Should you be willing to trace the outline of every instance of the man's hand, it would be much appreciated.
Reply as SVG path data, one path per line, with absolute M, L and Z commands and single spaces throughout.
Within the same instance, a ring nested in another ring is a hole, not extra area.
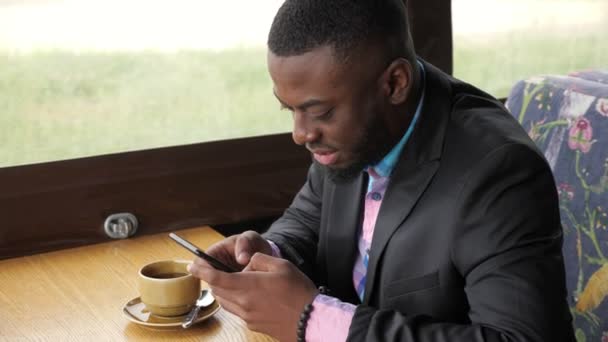
M 283 342 L 295 341 L 297 326 L 301 312 L 306 304 L 311 303 L 318 293 L 314 283 L 292 264 L 286 260 L 259 253 L 254 254 L 246 268 L 241 273 L 226 273 L 215 269 L 198 257 L 189 269 L 193 275 L 207 282 L 212 289 L 213 294 L 225 309 L 235 314 L 245 321 L 250 329 L 265 333 L 278 339 Z
M 251 256 L 257 252 L 272 255 L 272 249 L 269 243 L 261 235 L 254 231 L 246 231 L 246 232 L 236 235 L 231 236 L 209 247 L 205 252 L 210 255 L 218 259 L 224 263 L 236 269 L 241 270 L 250 262 Z

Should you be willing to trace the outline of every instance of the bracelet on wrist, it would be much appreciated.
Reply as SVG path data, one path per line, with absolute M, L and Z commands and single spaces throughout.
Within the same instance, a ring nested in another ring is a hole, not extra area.
M 318 289 L 320 294 L 327 295 L 329 295 L 330 291 L 329 288 L 328 288 L 324 286 L 320 286 Z
M 297 342 L 305 342 L 306 331 L 308 320 L 313 309 L 313 307 L 312 303 L 308 303 L 304 308 L 300 316 L 300 318 L 298 322 L 297 333 Z
M 304 308 L 301 314 L 300 313 L 300 318 L 298 322 L 297 331 L 297 342 L 305 342 L 307 323 L 308 325 L 308 320 L 313 309 L 314 308 L 312 303 L 308 303 Z M 329 294 L 329 289 L 323 285 L 318 288 L 320 294 L 326 295 Z

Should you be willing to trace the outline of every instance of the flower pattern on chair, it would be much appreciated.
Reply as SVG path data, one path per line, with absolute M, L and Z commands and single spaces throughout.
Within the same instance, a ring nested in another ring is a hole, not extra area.
M 577 342 L 588 341 L 608 342 L 608 143 L 608 70 L 591 70 L 573 73 L 567 76 L 549 76 L 535 77 L 517 82 L 512 89 L 506 105 L 544 154 L 554 174 L 559 196 L 561 220 L 565 235 L 563 249 L 565 261 L 569 300 Z

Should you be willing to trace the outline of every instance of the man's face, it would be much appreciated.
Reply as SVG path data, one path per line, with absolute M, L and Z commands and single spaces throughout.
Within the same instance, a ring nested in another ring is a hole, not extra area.
M 375 67 L 373 61 L 363 58 L 351 61 L 346 65 L 337 63 L 330 47 L 322 47 L 297 56 L 280 57 L 268 52 L 268 68 L 274 84 L 274 94 L 284 108 L 292 112 L 294 121 L 293 138 L 296 144 L 305 146 L 312 154 L 315 162 L 326 167 L 334 179 L 348 179 L 356 176 L 365 166 L 376 164 L 390 149 L 391 145 L 386 123 L 386 101 L 380 89 L 379 79 L 382 71 Z

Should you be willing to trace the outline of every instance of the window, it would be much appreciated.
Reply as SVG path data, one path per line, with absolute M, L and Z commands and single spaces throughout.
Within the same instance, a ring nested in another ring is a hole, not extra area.
M 540 74 L 565 74 L 578 70 L 608 67 L 608 3 L 604 0 L 452 0 L 454 43 L 454 76 L 473 84 L 498 97 L 506 97 L 512 85 L 518 80 Z
M 267 33 L 274 15 L 282 0 L 242 0 L 224 1 L 202 0 L 123 0 L 23 0 L 0 2 L 0 167 L 167 146 L 282 132 L 291 129 L 291 117 L 280 111 L 272 92 L 272 85 L 266 70 L 265 46 Z

